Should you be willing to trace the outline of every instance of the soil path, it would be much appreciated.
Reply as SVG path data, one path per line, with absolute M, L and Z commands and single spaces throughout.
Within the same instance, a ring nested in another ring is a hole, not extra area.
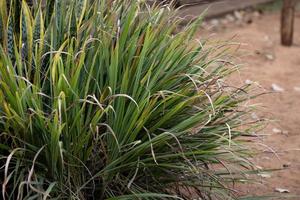
M 209 0 L 211 1 L 203 0 L 182 0 L 180 1 L 182 5 L 193 5 L 191 6 L 184 6 L 180 11 L 180 16 L 189 19 L 191 19 L 197 16 L 198 16 L 207 9 L 206 17 L 214 17 L 219 16 L 238 9 L 243 9 L 247 7 L 269 2 L 274 1 L 272 0 L 253 0 L 249 1 L 237 0 Z M 212 3 L 204 3 L 206 2 L 214 2 Z
M 246 63 L 246 65 L 242 70 L 239 78 L 235 80 L 243 84 L 247 80 L 255 81 L 266 90 L 270 91 L 273 83 L 276 90 L 282 88 L 285 91 L 263 96 L 257 99 L 256 102 L 261 102 L 263 107 L 262 112 L 256 115 L 262 115 L 278 120 L 271 123 L 261 134 L 265 134 L 262 142 L 269 146 L 264 148 L 265 152 L 255 158 L 259 166 L 270 168 L 279 168 L 284 170 L 272 173 L 270 178 L 265 176 L 261 178 L 261 185 L 248 187 L 248 194 L 268 194 L 273 193 L 278 188 L 287 189 L 292 194 L 300 195 L 300 13 L 296 13 L 295 41 L 295 45 L 291 48 L 280 46 L 280 23 L 280 14 L 278 12 L 264 15 L 249 24 L 241 26 L 228 26 L 217 31 L 210 31 L 211 38 L 220 39 L 231 39 L 234 37 L 233 41 L 241 43 L 240 50 L 238 54 L 241 63 Z M 277 154 L 272 153 L 273 149 Z M 203 30 L 201 37 L 203 37 Z

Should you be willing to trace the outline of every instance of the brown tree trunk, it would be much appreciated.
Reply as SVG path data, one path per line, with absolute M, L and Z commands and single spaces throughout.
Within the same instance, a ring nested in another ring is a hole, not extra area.
M 287 46 L 291 46 L 293 42 L 294 23 L 295 13 L 296 1 L 298 0 L 284 0 L 284 2 L 281 15 L 281 39 L 282 45 Z

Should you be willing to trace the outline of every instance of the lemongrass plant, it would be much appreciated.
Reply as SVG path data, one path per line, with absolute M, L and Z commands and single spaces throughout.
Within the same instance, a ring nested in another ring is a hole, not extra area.
M 236 199 L 235 193 L 230 188 L 230 184 L 248 178 L 243 174 L 252 169 L 252 163 L 248 160 L 250 153 L 243 138 L 248 135 L 259 124 L 248 121 L 250 109 L 242 104 L 252 97 L 247 94 L 248 86 L 236 89 L 231 89 L 225 85 L 223 79 L 236 70 L 234 66 L 229 65 L 224 52 L 218 50 L 218 46 L 206 45 L 205 41 L 195 40 L 195 33 L 202 19 L 194 21 L 178 32 L 178 27 L 183 19 L 177 18 L 175 12 L 167 7 L 150 6 L 140 1 L 118 0 L 63 0 L 49 1 L 44 5 L 30 7 L 23 0 L 19 11 L 12 4 L 8 9 L 5 1 L 0 0 L 0 36 L 1 40 L 0 57 L 0 153 L 2 196 L 3 200 L 28 199 L 107 199 L 111 200 L 126 199 L 189 199 L 198 197 L 204 199 Z M 19 13 L 19 18 L 13 13 Z

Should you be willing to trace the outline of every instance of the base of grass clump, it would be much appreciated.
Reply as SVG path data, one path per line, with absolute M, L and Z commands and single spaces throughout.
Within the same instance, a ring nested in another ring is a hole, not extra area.
M 28 7 L 24 0 L 21 6 L 20 19 L 15 16 L 14 3 L 7 9 L 5 3 L 0 3 L 1 35 L 0 66 L 0 131 L 1 179 L 3 199 L 173 199 L 191 199 L 191 190 L 195 197 L 206 199 L 235 199 L 235 194 L 225 185 L 238 182 L 248 170 L 252 170 L 252 164 L 248 160 L 250 153 L 243 138 L 251 133 L 259 124 L 248 121 L 251 109 L 240 105 L 252 97 L 247 93 L 249 85 L 242 88 L 232 89 L 224 85 L 223 79 L 235 71 L 235 67 L 228 66 L 224 52 L 215 54 L 219 47 L 206 46 L 204 42 L 194 41 L 194 34 L 202 20 L 196 20 L 178 33 L 174 34 L 182 20 L 175 17 L 174 11 L 167 8 L 151 7 L 142 2 L 94 0 L 48 1 L 46 6 Z

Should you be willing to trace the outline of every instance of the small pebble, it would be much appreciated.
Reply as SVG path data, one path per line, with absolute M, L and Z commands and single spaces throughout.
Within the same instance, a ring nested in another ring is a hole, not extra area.
M 252 81 L 248 79 L 246 81 L 245 79 L 245 84 L 249 85 L 253 84 L 253 81 Z
M 291 192 L 287 189 L 281 188 L 277 188 L 276 187 L 275 192 L 284 193 L 289 193 Z
M 282 131 L 282 134 L 288 136 L 289 132 L 285 130 L 286 131 Z
M 235 20 L 235 19 L 231 14 L 227 14 L 229 15 L 226 15 L 226 19 L 230 22 L 234 22 Z
M 271 54 L 267 54 L 265 55 L 267 59 L 272 61 L 276 58 L 273 57 L 275 56 Z
M 237 18 L 235 19 L 242 20 L 243 16 L 241 12 L 239 11 L 234 11 L 234 16 Z
M 291 166 L 291 163 L 287 163 L 282 165 L 284 166 L 282 167 L 287 168 Z
M 263 178 L 271 178 L 271 175 L 266 173 L 257 174 Z
M 257 113 L 251 113 L 251 115 L 252 119 L 257 120 L 260 118 L 255 114 Z
M 220 24 L 219 20 L 215 19 L 213 19 L 210 21 L 211 25 L 216 26 L 218 26 Z
M 275 128 L 272 129 L 273 133 L 282 133 L 282 130 Z
M 278 92 L 284 92 L 284 89 L 278 85 L 274 83 L 271 85 L 273 91 Z
M 300 92 L 300 87 L 294 87 L 294 90 L 298 92 Z

